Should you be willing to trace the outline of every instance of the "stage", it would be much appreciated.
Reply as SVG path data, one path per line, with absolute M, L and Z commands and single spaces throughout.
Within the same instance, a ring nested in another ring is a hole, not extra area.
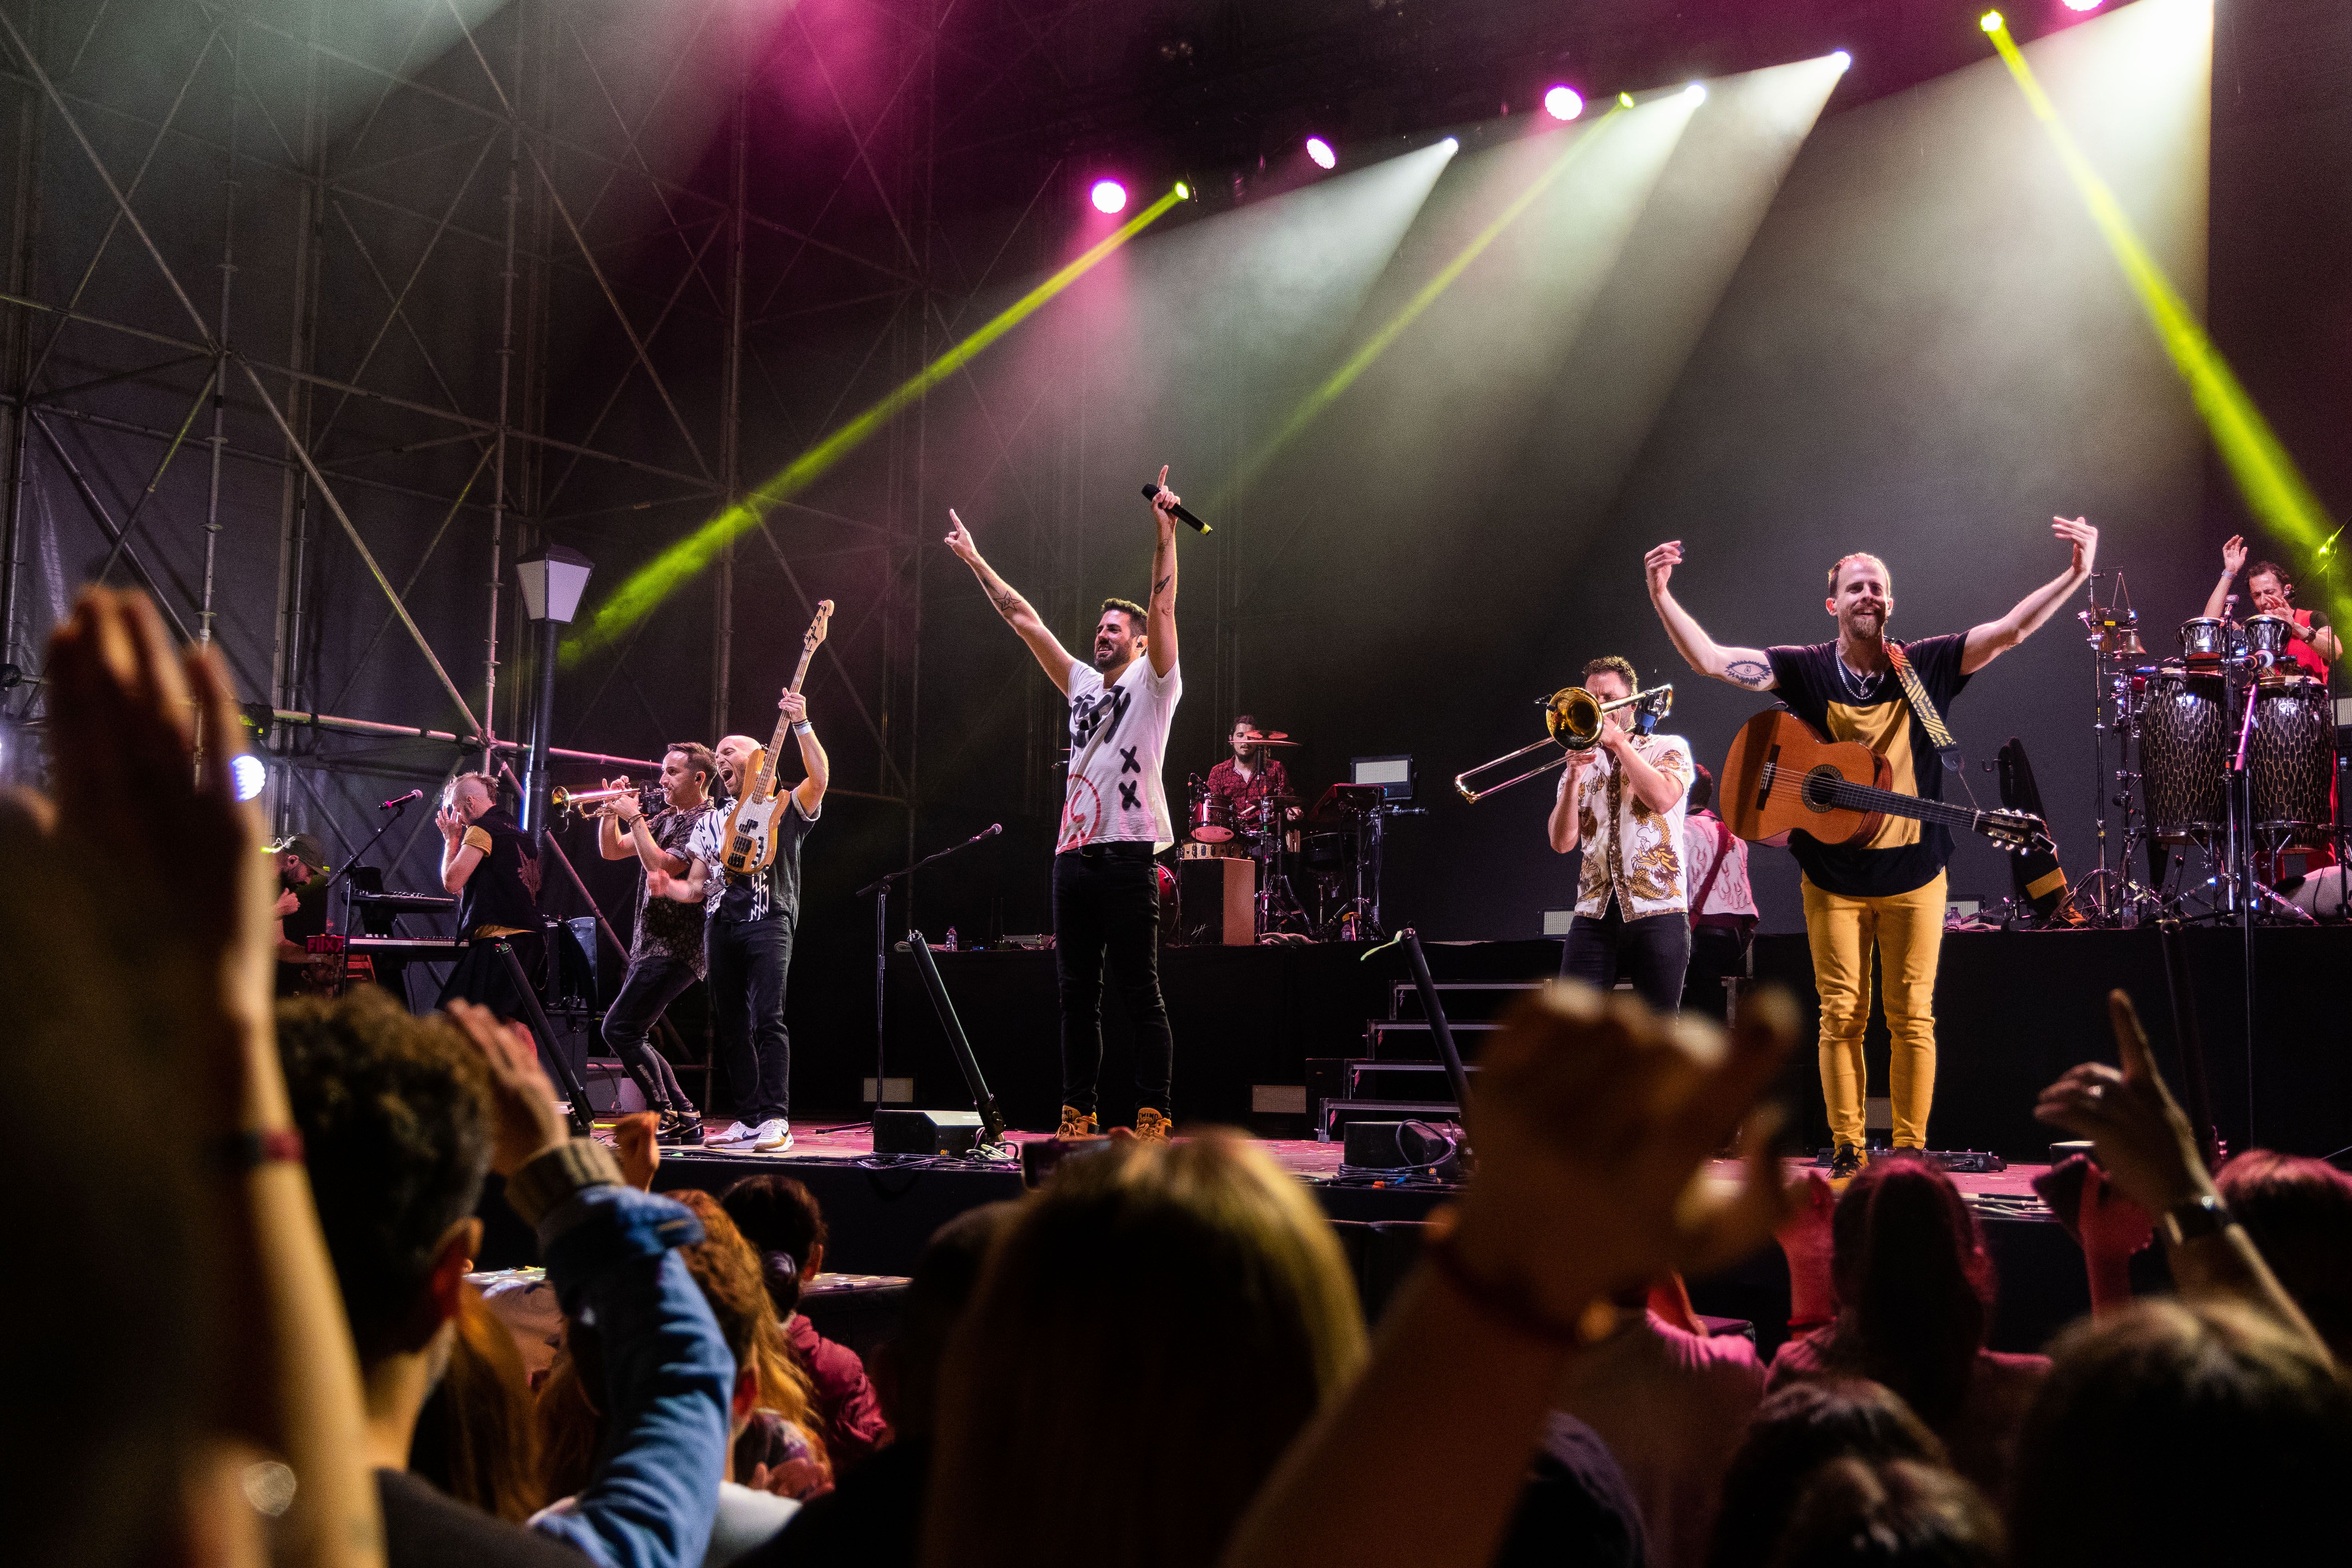
M 929 1232 L 957 1214 L 982 1204 L 1018 1198 L 1024 1190 L 1020 1162 L 960 1162 L 873 1156 L 867 1129 L 815 1123 L 797 1131 L 793 1149 L 780 1154 L 668 1151 L 655 1181 L 656 1191 L 692 1187 L 718 1193 L 747 1175 L 781 1172 L 806 1184 L 824 1208 L 830 1231 L 828 1268 L 850 1275 L 900 1276 L 909 1272 Z M 1979 1218 L 2002 1282 L 1991 1342 L 1998 1350 L 2032 1350 L 2089 1305 L 2080 1253 L 2031 1188 L 2042 1166 L 2013 1165 L 2000 1173 L 1954 1176 Z M 1337 1229 L 1370 1315 L 1376 1317 L 1419 1253 L 1421 1221 L 1454 1192 L 1447 1186 L 1385 1184 L 1342 1170 L 1339 1144 L 1267 1138 L 1261 1145 L 1281 1165 L 1307 1184 Z M 1785 1337 L 1789 1284 L 1780 1254 L 1769 1247 L 1731 1270 L 1689 1283 L 1699 1312 L 1749 1324 L 1767 1354 Z M 532 1262 L 530 1240 L 493 1194 L 486 1194 L 483 1213 L 493 1232 L 485 1242 L 482 1268 L 498 1268 Z M 1724 1160 L 1707 1167 L 1710 1180 L 1735 1182 L 1738 1166 Z M 869 1337 L 887 1337 L 869 1324 Z
M 1160 968 L 1176 1040 L 1177 1124 L 1231 1123 L 1276 1139 L 1314 1138 L 1325 1100 L 1354 1082 L 1385 1103 L 1433 1103 L 1447 1100 L 1401 951 L 1329 944 L 1304 948 L 1164 948 Z M 2050 1133 L 2030 1115 L 2037 1091 L 2078 1061 L 2114 1058 L 2105 995 L 2118 985 L 2133 996 L 2177 1091 L 2185 1089 L 2158 935 L 2144 931 L 1947 931 L 1937 987 L 1940 1064 L 1930 1140 L 1937 1148 L 1986 1150 L 2020 1162 L 2046 1161 Z M 2188 931 L 2184 943 L 2218 1124 L 2231 1147 L 2265 1146 L 2325 1157 L 2352 1144 L 2352 1055 L 2344 1050 L 2344 976 L 2352 973 L 2352 927 L 2283 927 L 2256 931 L 2257 1050 L 2245 1050 L 2241 934 L 2232 929 Z M 1049 950 L 938 953 L 940 973 L 997 1100 L 1012 1126 L 1042 1131 L 1056 1124 L 1059 1093 L 1054 955 Z M 1558 942 L 1428 942 L 1426 954 L 1464 1056 L 1474 1063 L 1487 1024 L 1558 966 Z M 889 970 L 885 1078 L 912 1079 L 905 1104 L 961 1110 L 971 1103 L 910 953 L 894 952 Z M 1804 937 L 1768 933 L 1755 942 L 1755 983 L 1783 986 L 1798 1000 L 1804 1019 L 1780 1089 L 1804 1139 L 1816 1145 L 1828 1138 L 1812 1047 L 1818 1005 Z M 801 1039 L 796 1041 L 796 1104 L 856 1106 L 873 1069 L 872 1041 Z M 1105 999 L 1104 1101 L 1107 1119 L 1131 1115 L 1129 1034 L 1115 996 Z M 1874 1095 L 1885 1094 L 1886 1031 L 1875 1007 L 1867 1045 Z

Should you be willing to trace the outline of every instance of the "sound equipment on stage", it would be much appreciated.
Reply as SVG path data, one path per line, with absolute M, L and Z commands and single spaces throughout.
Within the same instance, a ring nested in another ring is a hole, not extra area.
M 996 1148 L 1003 1144 L 1005 1125 L 938 970 L 931 949 L 919 931 L 909 931 L 908 939 L 919 971 L 976 1110 L 970 1119 L 978 1132 L 954 1153 L 970 1153 L 982 1147 Z M 885 1116 L 963 1117 L 967 1112 L 886 1111 L 877 1105 L 874 1122 L 877 1152 L 900 1152 L 884 1150 L 881 1142 Z M 881 1087 L 877 1079 L 877 1103 Z
M 1464 1142 L 1456 1125 L 1419 1121 L 1350 1121 L 1344 1126 L 1344 1165 L 1357 1170 L 1424 1173 L 1441 1178 L 1459 1172 L 1458 1152 Z
M 1256 941 L 1256 860 L 1240 856 L 1180 859 L 1176 868 L 1181 942 L 1186 945 L 1252 946 Z
M 358 885 L 360 879 L 354 874 L 350 902 L 373 913 L 380 910 L 394 915 L 404 913 L 434 913 L 454 911 L 457 902 L 457 897 L 394 890 L 377 890 Z M 375 923 L 372 919 L 368 925 L 373 931 Z
M 969 1155 L 982 1143 L 986 1128 L 977 1112 L 923 1110 L 877 1109 L 873 1118 L 873 1149 L 876 1153 L 950 1156 Z

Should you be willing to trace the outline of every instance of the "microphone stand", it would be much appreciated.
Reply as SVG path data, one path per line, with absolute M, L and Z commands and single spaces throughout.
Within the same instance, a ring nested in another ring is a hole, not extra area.
M 909 879 L 923 868 L 1002 833 L 1002 824 L 996 824 L 968 839 L 941 849 L 900 870 L 889 872 L 854 892 L 852 897 L 874 896 L 876 902 L 876 957 L 875 973 L 876 1046 L 873 1106 L 877 1112 L 885 1103 L 885 1014 L 887 991 L 887 905 L 892 885 Z
M 321 897 L 331 896 L 338 884 L 343 884 L 342 932 L 343 941 L 338 949 L 335 993 L 341 996 L 348 982 L 349 962 L 348 943 L 352 934 L 351 904 L 348 879 L 349 873 L 360 864 L 392 827 L 400 822 L 412 800 L 404 797 L 394 805 L 390 816 L 360 850 L 347 861 L 345 867 L 331 875 Z

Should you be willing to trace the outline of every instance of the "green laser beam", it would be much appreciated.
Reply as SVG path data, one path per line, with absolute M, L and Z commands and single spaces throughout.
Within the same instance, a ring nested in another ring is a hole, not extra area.
M 599 608 L 584 630 L 563 646 L 561 662 L 568 664 L 610 645 L 677 588 L 704 570 L 728 543 L 754 526 L 774 508 L 796 496 L 904 409 L 985 351 L 1182 200 L 1172 189 L 1048 278 L 913 376 L 810 448 L 753 490 L 630 575 Z
M 2080 148 L 2002 21 L 1989 12 L 1984 29 L 2042 126 L 2173 364 L 2189 389 L 2191 399 L 2250 511 L 2276 535 L 2315 551 L 2332 531 L 2332 521 L 2223 355 L 2138 236 L 2109 187 Z M 2340 620 L 2352 606 L 2352 597 L 2339 593 L 2330 609 Z
M 1596 142 L 1624 110 L 1613 107 L 1575 139 L 1544 170 L 1322 383 L 1301 400 L 1286 421 L 1243 466 L 1223 493 L 1227 496 L 1244 490 L 1284 449 L 1346 392 L 1465 271 L 1556 182 L 1589 146 Z

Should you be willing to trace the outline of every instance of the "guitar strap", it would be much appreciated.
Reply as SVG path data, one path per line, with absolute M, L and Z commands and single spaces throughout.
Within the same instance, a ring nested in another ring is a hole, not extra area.
M 1956 741 L 1927 691 L 1902 645 L 1888 640 L 1885 647 L 1889 661 L 1914 714 L 1920 720 L 1947 772 L 1961 773 L 1965 760 Z

